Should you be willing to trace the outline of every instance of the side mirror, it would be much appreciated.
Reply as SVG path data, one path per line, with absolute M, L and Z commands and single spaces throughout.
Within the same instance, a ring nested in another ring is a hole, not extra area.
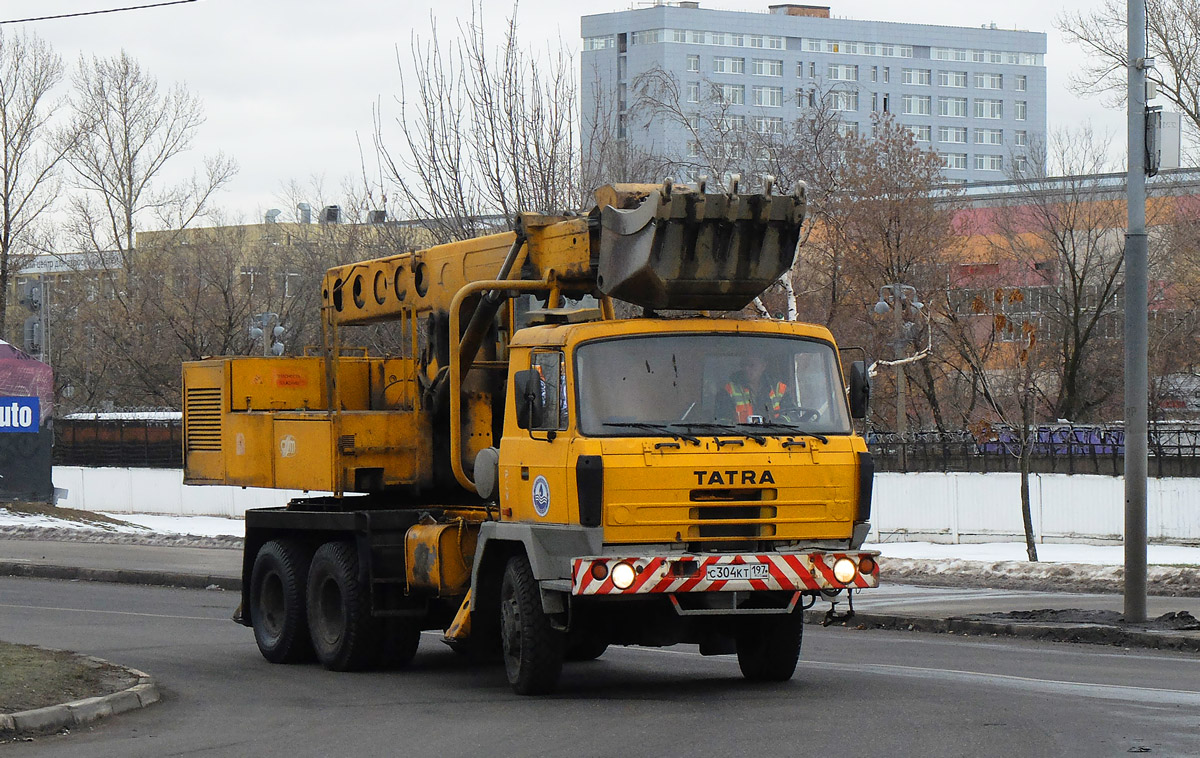
M 870 392 L 870 383 L 865 361 L 853 361 L 850 367 L 849 394 L 849 402 L 852 418 L 857 419 L 866 418 L 869 404 Z
M 543 411 L 543 396 L 542 379 L 540 373 L 534 369 L 517 371 L 514 376 L 514 395 L 517 424 L 520 429 L 536 429 L 542 425 Z

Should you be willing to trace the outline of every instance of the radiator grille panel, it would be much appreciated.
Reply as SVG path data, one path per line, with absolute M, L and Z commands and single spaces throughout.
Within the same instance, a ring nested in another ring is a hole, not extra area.
M 222 448 L 222 425 L 221 390 L 218 386 L 211 388 L 188 388 L 185 397 L 185 448 L 187 452 L 220 452 Z

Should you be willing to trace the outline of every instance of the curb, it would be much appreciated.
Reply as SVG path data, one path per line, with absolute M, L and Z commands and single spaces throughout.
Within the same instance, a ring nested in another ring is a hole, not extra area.
M 196 589 L 218 588 L 224 590 L 241 591 L 241 578 L 218 575 L 201 575 L 178 572 L 88 568 L 6 561 L 0 561 L 0 575 L 52 579 L 177 587 Z
M 86 725 L 106 717 L 136 709 L 148 707 L 161 699 L 155 680 L 145 673 L 135 669 L 116 666 L 137 677 L 136 684 L 121 691 L 103 696 L 86 698 L 62 704 L 8 714 L 0 714 L 0 738 L 24 734 L 39 734 L 55 732 L 69 727 Z M 101 658 L 82 655 L 77 657 L 98 665 L 117 666 Z
M 1200 652 L 1200 634 L 1129 629 L 1103 624 L 1072 624 L 1068 625 L 1031 622 L 995 622 L 966 617 L 937 618 L 867 613 L 856 613 L 851 619 L 830 624 L 848 628 L 862 627 L 880 629 L 937 633 L 954 633 L 973 636 L 993 636 L 998 635 L 1048 641 L 1095 644 L 1193 652 Z M 810 624 L 823 624 L 825 612 L 810 610 L 805 612 L 804 621 Z

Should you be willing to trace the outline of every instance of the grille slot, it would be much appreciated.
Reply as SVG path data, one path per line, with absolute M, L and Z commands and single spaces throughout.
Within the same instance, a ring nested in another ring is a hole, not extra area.
M 222 422 L 221 391 L 219 387 L 187 388 L 185 399 L 186 417 L 185 448 L 187 452 L 220 452 L 222 448 Z

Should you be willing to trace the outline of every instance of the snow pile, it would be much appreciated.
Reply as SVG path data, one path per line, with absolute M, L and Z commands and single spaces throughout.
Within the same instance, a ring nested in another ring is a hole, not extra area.
M 888 542 L 863 545 L 866 549 L 879 550 L 886 558 L 933 560 L 955 559 L 982 562 L 1027 562 L 1024 542 L 996 542 L 972 544 L 940 544 L 925 542 Z M 1051 563 L 1085 564 L 1100 566 L 1124 566 L 1124 546 L 1118 545 L 1058 544 L 1037 544 L 1038 562 Z M 1154 544 L 1148 546 L 1148 564 L 1155 565 L 1200 566 L 1200 547 L 1192 547 Z

